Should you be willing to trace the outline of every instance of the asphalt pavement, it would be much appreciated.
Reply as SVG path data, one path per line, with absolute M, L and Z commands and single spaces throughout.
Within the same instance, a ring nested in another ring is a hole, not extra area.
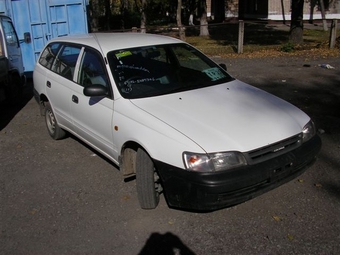
M 116 166 L 73 137 L 58 141 L 52 140 L 48 134 L 37 104 L 32 97 L 32 84 L 28 84 L 23 103 L 17 106 L 0 105 L 0 254 L 42 254 L 160 254 L 164 255 L 171 254 L 272 254 L 340 254 L 340 66 L 340 60 L 336 58 L 320 58 L 307 56 L 256 59 L 252 58 L 214 59 L 218 62 L 226 64 L 229 71 L 234 77 L 274 94 L 296 105 L 312 117 L 322 138 L 323 146 L 316 163 L 303 174 L 289 183 L 249 201 L 229 208 L 207 213 L 194 213 L 169 208 L 163 196 L 156 210 L 143 210 L 139 208 L 134 181 L 125 182 Z M 322 68 L 320 64 L 329 64 L 332 69 Z

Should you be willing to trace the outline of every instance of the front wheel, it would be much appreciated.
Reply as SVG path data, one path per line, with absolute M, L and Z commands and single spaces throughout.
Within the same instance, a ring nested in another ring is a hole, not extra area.
M 137 192 L 139 203 L 142 209 L 152 209 L 156 208 L 159 202 L 159 196 L 162 189 L 160 182 L 159 176 L 155 170 L 153 162 L 147 153 L 143 149 L 139 148 L 137 152 L 136 161 L 136 180 Z
M 53 139 L 58 140 L 63 138 L 66 136 L 66 132 L 61 128 L 59 126 L 56 119 L 51 106 L 49 102 L 46 102 L 45 105 L 45 120 L 46 124 L 49 134 Z

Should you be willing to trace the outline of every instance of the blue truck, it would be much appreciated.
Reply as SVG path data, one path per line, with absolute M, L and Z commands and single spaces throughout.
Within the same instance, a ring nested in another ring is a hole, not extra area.
M 20 45 L 24 69 L 25 73 L 30 74 L 33 72 L 35 64 L 40 52 L 48 41 L 53 38 L 73 34 L 84 33 L 88 33 L 88 18 L 87 11 L 89 3 L 89 0 L 0 0 L 0 14 L 8 16 L 12 21 L 17 34 Z

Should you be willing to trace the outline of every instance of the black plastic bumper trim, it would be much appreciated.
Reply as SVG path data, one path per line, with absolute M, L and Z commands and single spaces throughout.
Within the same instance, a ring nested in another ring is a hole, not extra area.
M 165 196 L 170 207 L 178 208 L 195 211 L 211 211 L 235 205 L 253 198 L 277 187 L 295 178 L 304 172 L 308 167 L 314 163 L 317 155 L 321 148 L 321 138 L 317 135 L 310 140 L 299 147 L 282 155 L 260 163 L 226 171 L 201 173 L 189 171 L 169 165 L 163 162 L 154 161 L 162 181 Z

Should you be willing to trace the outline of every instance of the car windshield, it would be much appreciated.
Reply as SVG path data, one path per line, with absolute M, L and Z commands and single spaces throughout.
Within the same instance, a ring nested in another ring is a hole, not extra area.
M 225 70 L 194 48 L 183 43 L 173 44 L 139 47 L 113 51 L 108 54 L 108 59 L 113 76 L 120 92 L 123 97 L 129 99 L 149 97 L 162 95 L 201 88 L 231 81 L 233 79 Z

